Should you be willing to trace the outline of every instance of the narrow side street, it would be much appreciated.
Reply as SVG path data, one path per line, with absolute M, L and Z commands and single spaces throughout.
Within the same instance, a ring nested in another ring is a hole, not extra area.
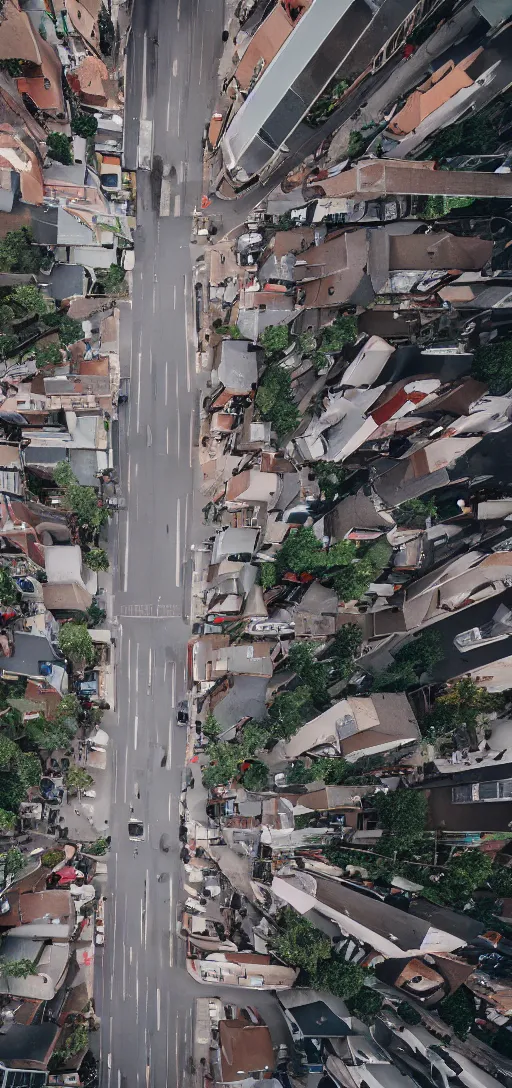
M 113 738 L 112 852 L 109 861 L 107 932 L 103 968 L 97 972 L 97 1006 L 102 1020 L 101 1063 L 102 1085 L 182 1084 L 192 1027 L 193 985 L 181 964 L 182 946 L 175 936 L 180 883 L 178 804 L 185 735 L 174 723 L 175 702 L 185 694 L 185 655 L 189 630 L 182 617 L 187 604 L 186 561 L 191 532 L 195 382 L 195 356 L 191 309 L 193 301 L 190 215 L 201 191 L 201 137 L 212 94 L 215 58 L 221 44 L 223 3 L 172 2 L 135 5 L 128 63 L 126 118 L 126 162 L 136 166 L 139 117 L 154 121 L 154 156 L 171 167 L 174 185 L 169 218 L 159 218 L 153 178 L 148 172 L 138 171 L 138 219 L 133 293 L 130 398 L 120 422 L 121 478 L 128 505 L 120 514 L 114 617 L 117 622 L 118 723 Z M 137 845 L 127 837 L 131 805 L 144 824 L 145 840 Z M 171 854 L 159 852 L 160 835 L 171 832 Z

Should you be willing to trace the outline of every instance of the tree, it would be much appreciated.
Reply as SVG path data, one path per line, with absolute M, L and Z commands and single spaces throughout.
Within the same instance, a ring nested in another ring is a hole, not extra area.
M 319 553 L 323 550 L 322 545 L 316 536 L 312 528 L 303 526 L 290 532 L 286 538 L 278 554 L 275 566 L 277 575 L 290 571 L 296 573 L 311 572 L 317 566 Z
M 349 679 L 354 669 L 354 662 L 359 653 L 363 638 L 361 628 L 355 624 L 344 624 L 337 633 L 328 650 L 328 658 L 336 680 Z
M 125 279 L 125 270 L 113 262 L 107 270 L 101 269 L 95 270 L 96 277 L 106 294 L 116 293 Z
M 373 797 L 373 804 L 377 813 L 379 824 L 403 844 L 411 841 L 422 835 L 425 829 L 427 818 L 427 801 L 423 792 L 399 786 L 394 792 L 386 794 L 378 793 Z
M 218 335 L 225 336 L 235 340 L 244 339 L 238 325 L 234 324 L 235 325 L 221 325 L 217 326 L 215 330 Z
M 61 626 L 59 633 L 59 646 L 62 652 L 72 663 L 74 667 L 83 667 L 84 664 L 89 666 L 93 664 L 95 655 L 94 644 L 88 631 L 84 625 L 73 623 L 66 623 Z
M 290 373 L 277 363 L 269 366 L 264 375 L 256 394 L 255 400 L 256 406 L 264 420 L 270 421 L 280 440 L 296 429 L 300 420 L 300 415 L 297 407 L 293 400 Z
M 504 395 L 512 386 L 512 343 L 509 339 L 497 343 L 486 345 L 477 349 L 473 355 L 472 368 L 472 376 L 479 380 L 483 381 L 489 386 L 489 393 L 496 395 Z
M 356 964 L 347 963 L 342 957 L 333 954 L 329 960 L 320 962 L 313 980 L 313 985 L 318 989 L 324 989 L 343 999 L 355 999 L 356 995 L 363 993 L 362 989 L 365 979 L 369 973 Z M 373 993 L 373 991 L 364 991 L 364 993 Z M 361 1014 L 354 1012 L 354 1016 Z
M 353 160 L 359 158 L 365 148 L 366 142 L 362 134 L 359 130 L 352 130 L 350 133 L 347 151 L 348 158 Z
M 397 1006 L 396 1011 L 399 1017 L 406 1023 L 413 1026 L 421 1023 L 422 1018 L 420 1013 L 406 1001 L 401 1001 Z
M 52 870 L 63 861 L 65 857 L 65 853 L 64 850 L 58 849 L 53 849 L 45 852 L 41 857 L 41 865 Z
M 443 999 L 436 1009 L 443 1021 L 452 1027 L 456 1035 L 463 1040 L 467 1037 L 476 1016 L 476 1007 L 473 994 L 462 985 L 456 992 Z
M 349 1001 L 349 1008 L 352 1015 L 357 1017 L 364 1022 L 371 1025 L 380 1012 L 383 1002 L 383 997 L 377 990 L 362 986 L 354 996 L 348 995 Z
M 303 641 L 296 641 L 291 645 L 286 663 L 297 675 L 303 685 L 308 687 L 313 702 L 320 708 L 326 707 L 330 701 L 327 689 L 329 681 L 329 666 L 318 661 L 315 655 L 313 644 Z
M 267 789 L 269 773 L 267 766 L 262 762 L 256 759 L 250 766 L 243 776 L 243 785 L 247 790 L 256 792 Z
M 471 730 L 475 730 L 480 716 L 495 710 L 500 709 L 503 704 L 503 696 L 489 693 L 483 688 L 477 686 L 470 677 L 465 677 L 454 682 L 447 693 L 438 697 L 431 712 L 425 718 L 423 724 L 424 732 L 436 735 L 452 732 L 463 725 Z
M 289 343 L 289 330 L 287 325 L 277 325 L 266 327 L 260 337 L 260 342 L 267 357 L 277 354 L 287 348 Z
M 36 348 L 34 352 L 35 360 L 35 364 L 38 369 L 41 369 L 49 365 L 58 365 L 62 364 L 63 358 L 61 350 L 57 344 L 53 343 L 50 343 L 41 348 Z
M 0 567 L 0 602 L 4 607 L 16 605 L 20 602 L 20 593 L 16 583 L 11 575 L 7 567 Z
M 37 972 L 33 961 L 28 958 L 22 958 L 15 960 L 1 957 L 0 960 L 0 972 L 6 978 L 20 978 L 25 979 L 30 975 L 35 975 Z
M 268 711 L 269 729 L 271 738 L 274 742 L 280 739 L 289 740 L 303 723 L 306 713 L 306 708 L 310 707 L 311 701 L 310 691 L 307 687 L 301 686 L 292 691 L 286 691 L 279 694 L 275 697 Z
M 327 785 L 338 785 L 343 783 L 352 769 L 351 765 L 341 757 L 321 757 L 313 761 L 311 771 L 313 776 L 312 780 L 322 781 Z
M 429 517 L 436 519 L 438 515 L 436 504 L 434 499 L 412 499 L 405 502 L 393 510 L 393 516 L 397 525 L 412 528 L 425 528 L 426 518 Z
M 0 271 L 18 273 L 38 273 L 47 250 L 33 244 L 33 235 L 29 228 L 24 227 L 19 230 L 8 232 L 0 242 Z
M 38 287 L 32 284 L 23 284 L 15 287 L 10 296 L 9 296 L 14 306 L 19 308 L 25 314 L 30 314 L 34 313 L 41 316 L 47 313 L 48 309 L 48 305 L 40 293 Z
M 347 479 L 348 473 L 347 469 L 336 463 L 321 460 L 310 466 L 310 471 L 317 481 L 325 502 L 331 503 L 343 495 L 344 490 L 343 485 Z
M 219 736 L 222 731 L 222 728 L 212 712 L 209 711 L 203 724 L 202 729 L 203 734 L 212 740 L 214 740 Z
M 0 334 L 0 357 L 3 361 L 15 354 L 18 344 L 18 340 L 16 336 L 9 334 Z
M 64 492 L 64 499 L 67 506 L 76 518 L 81 528 L 96 532 L 108 519 L 108 514 L 104 507 L 100 507 L 97 493 L 93 487 L 80 485 L 68 462 L 63 460 L 54 468 L 54 478 L 56 483 Z
M 16 817 L 14 813 L 6 810 L 0 807 L 0 831 L 5 832 L 13 830 L 15 826 L 16 822 Z
M 449 861 L 444 870 L 440 882 L 426 889 L 427 897 L 442 904 L 456 908 L 463 909 L 471 898 L 475 890 L 485 884 L 490 877 L 493 866 L 492 860 L 488 855 L 480 853 L 478 849 L 469 849 Z
M 76 732 L 76 722 L 74 730 L 64 722 L 49 721 L 41 714 L 39 717 L 28 720 L 25 724 L 25 735 L 37 748 L 51 752 L 61 748 L 66 749 Z
M 23 868 L 25 864 L 25 859 L 20 849 L 16 847 L 11 847 L 5 856 L 5 872 L 14 878 Z
M 88 567 L 93 571 L 108 571 L 110 564 L 107 552 L 101 548 L 92 548 L 85 554 L 85 561 Z
M 94 781 L 91 775 L 83 768 L 77 765 L 72 764 L 66 772 L 64 781 L 67 789 L 86 790 L 92 786 Z
M 456 208 L 466 207 L 474 203 L 474 198 L 470 197 L 461 197 L 437 195 L 426 197 L 425 205 L 421 214 L 423 219 L 436 219 L 441 218 Z
M 86 113 L 76 107 L 72 110 L 71 127 L 73 133 L 84 138 L 92 137 L 96 134 L 98 123 L 95 117 L 91 114 Z
M 59 315 L 60 319 L 57 328 L 61 345 L 66 346 L 73 344 L 83 339 L 83 331 L 81 323 L 65 315 Z
M 102 4 L 99 13 L 98 20 L 100 49 L 104 56 L 111 56 L 115 42 L 115 31 L 113 23 L 108 11 L 104 4 Z
M 323 330 L 319 351 L 332 353 L 340 351 L 347 343 L 354 343 L 358 334 L 358 322 L 355 316 L 339 315 L 332 324 Z
M 239 772 L 240 766 L 244 759 L 243 749 L 239 745 L 226 742 L 212 743 L 208 748 L 209 764 L 203 768 L 202 775 L 203 783 L 206 788 L 212 788 L 218 785 L 228 785 Z
M 46 141 L 47 145 L 47 153 L 48 157 L 65 165 L 71 165 L 73 162 L 73 155 L 68 137 L 62 133 L 56 132 L 52 132 L 48 134 Z
M 87 846 L 87 853 L 96 856 L 103 856 L 107 854 L 109 848 L 109 844 L 106 838 L 100 837 L 96 842 Z
M 260 565 L 260 575 L 259 579 L 263 592 L 276 584 L 276 575 L 275 564 L 271 562 L 265 562 Z
M 460 154 L 471 155 L 491 154 L 498 148 L 501 141 L 499 133 L 499 126 L 489 122 L 492 114 L 488 109 L 469 115 L 466 119 L 442 129 L 437 129 L 433 139 L 421 157 L 441 161 Z
M 430 672 L 443 656 L 442 644 L 438 633 L 431 631 L 425 631 L 400 648 L 394 655 L 394 664 L 384 672 L 375 674 L 372 688 L 373 692 L 383 692 L 390 691 L 395 692 L 404 691 L 418 684 L 419 678 L 423 672 Z
M 275 953 L 285 964 L 302 969 L 312 977 L 316 977 L 320 963 L 329 959 L 331 955 L 331 944 L 329 938 L 322 934 L 306 919 L 290 907 L 285 907 L 279 916 L 278 925 L 278 933 L 271 935 L 270 942 Z

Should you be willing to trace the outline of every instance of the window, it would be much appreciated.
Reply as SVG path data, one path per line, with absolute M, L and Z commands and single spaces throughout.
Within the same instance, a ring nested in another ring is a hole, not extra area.
M 512 778 L 498 781 L 488 781 L 478 782 L 456 786 L 452 787 L 452 803 L 464 803 L 508 800 L 512 800 Z

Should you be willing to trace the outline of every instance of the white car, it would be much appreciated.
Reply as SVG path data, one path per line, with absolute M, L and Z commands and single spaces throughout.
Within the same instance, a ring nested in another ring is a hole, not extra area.
M 483 645 L 488 645 L 506 639 L 512 635 L 512 611 L 505 606 L 501 605 L 490 622 L 479 627 L 473 627 L 456 635 L 453 641 L 456 648 L 463 653 L 477 648 Z

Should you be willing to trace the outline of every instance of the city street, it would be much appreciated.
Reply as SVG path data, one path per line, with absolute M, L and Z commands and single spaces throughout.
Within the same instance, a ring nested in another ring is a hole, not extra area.
M 201 138 L 213 95 L 216 58 L 221 46 L 223 0 L 135 0 L 127 70 L 126 163 L 135 167 L 140 118 L 153 121 L 153 154 L 170 167 L 173 186 L 170 215 L 159 220 L 154 172 L 138 171 L 138 219 L 133 290 L 131 360 L 121 359 L 122 373 L 130 373 L 130 397 L 119 426 L 121 479 L 128 506 L 120 513 L 114 551 L 115 570 L 114 629 L 117 645 L 118 721 L 112 731 L 112 797 L 106 944 L 96 970 L 96 1002 L 101 1021 L 101 1084 L 122 1087 L 183 1084 L 192 1045 L 193 983 L 184 970 L 184 946 L 176 936 L 177 907 L 180 897 L 178 803 L 185 746 L 184 731 L 174 724 L 174 705 L 185 693 L 186 646 L 190 631 L 183 619 L 191 586 L 186 578 L 186 562 L 192 525 L 192 495 L 195 382 L 192 268 L 197 252 L 190 248 L 191 214 L 201 192 Z M 138 844 L 128 839 L 129 806 L 144 823 L 145 839 Z M 159 839 L 163 832 L 170 832 L 173 845 L 168 855 L 159 852 Z

